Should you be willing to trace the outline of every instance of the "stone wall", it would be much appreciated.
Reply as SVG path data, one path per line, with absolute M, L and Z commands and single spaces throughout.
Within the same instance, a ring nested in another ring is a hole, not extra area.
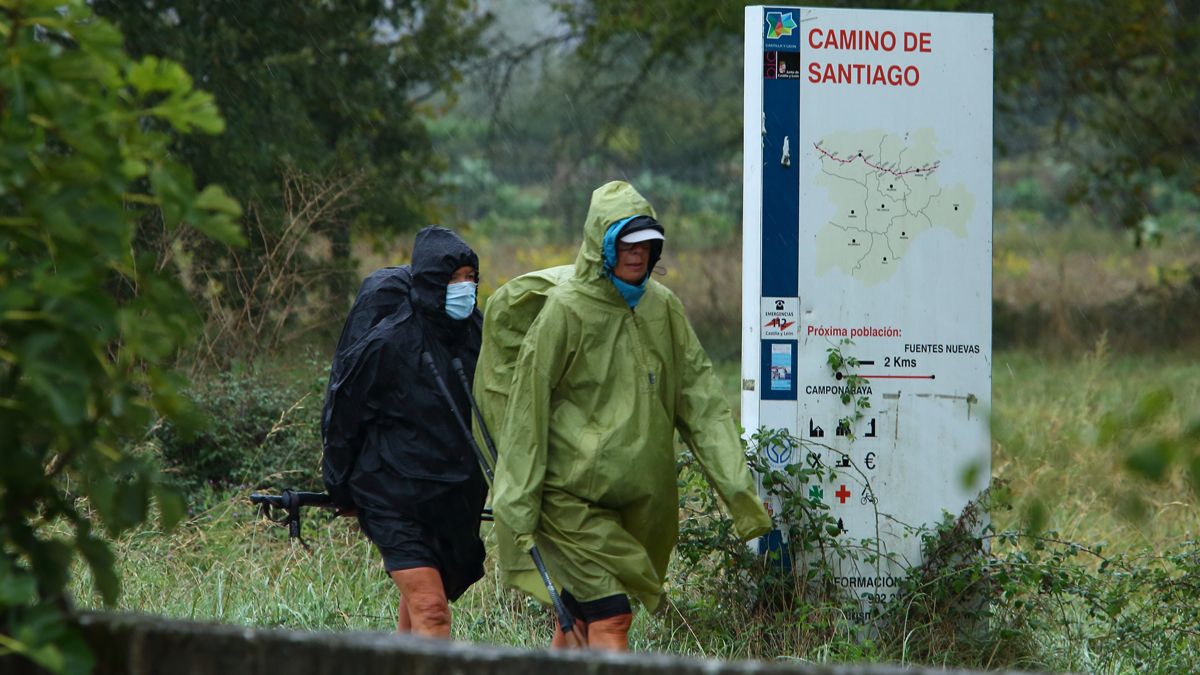
M 947 674 L 955 671 L 912 669 L 884 665 L 832 666 L 754 662 L 726 662 L 683 658 L 658 654 L 608 654 L 593 652 L 555 652 L 433 640 L 380 633 L 351 632 L 335 633 L 261 629 L 180 621 L 130 614 L 91 613 L 80 616 L 80 623 L 96 657 L 96 675 L 526 675 L 548 673 L 676 675 L 732 675 L 782 673 L 818 675 L 885 674 L 932 672 Z M 0 671 L 16 674 L 30 671 L 0 658 Z

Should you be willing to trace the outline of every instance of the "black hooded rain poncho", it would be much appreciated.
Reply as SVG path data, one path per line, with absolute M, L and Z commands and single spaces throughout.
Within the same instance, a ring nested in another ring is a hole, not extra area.
M 383 552 L 387 541 L 397 539 L 396 524 L 411 525 L 442 543 L 432 545 L 449 599 L 455 599 L 482 575 L 483 547 L 477 533 L 487 489 L 474 452 L 436 386 L 434 376 L 421 361 L 422 352 L 430 353 L 460 412 L 471 409 L 450 361 L 459 357 L 469 378 L 473 376 L 480 346 L 482 318 L 477 309 L 465 320 L 453 320 L 445 311 L 446 287 L 455 270 L 465 265 L 478 269 L 478 257 L 453 231 L 430 226 L 417 233 L 411 266 L 384 268 L 372 274 L 364 282 L 344 326 L 332 364 L 322 420 L 324 482 L 336 505 L 344 509 L 357 508 L 363 528 Z

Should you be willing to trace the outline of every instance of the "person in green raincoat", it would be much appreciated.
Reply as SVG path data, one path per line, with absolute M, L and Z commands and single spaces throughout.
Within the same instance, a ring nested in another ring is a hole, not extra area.
M 668 561 L 679 534 L 674 435 L 678 429 L 731 513 L 738 534 L 747 540 L 766 533 L 772 527 L 745 460 L 735 424 L 711 365 L 673 292 L 649 277 L 664 244 L 664 232 L 650 204 L 628 183 L 615 181 L 594 191 L 576 264 L 532 273 L 511 281 L 489 300 L 475 388 L 485 419 L 500 441 L 493 502 L 502 581 L 547 603 L 547 593 L 528 556 L 535 543 L 591 648 L 627 650 L 633 599 L 652 611 L 659 605 Z M 564 644 L 560 629 L 551 644 Z

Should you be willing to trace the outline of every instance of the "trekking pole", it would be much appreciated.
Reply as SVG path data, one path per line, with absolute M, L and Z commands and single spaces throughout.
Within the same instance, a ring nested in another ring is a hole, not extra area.
M 471 408 L 485 443 L 490 453 L 493 466 L 498 462 L 498 453 L 493 440 L 472 392 L 469 380 L 466 375 L 462 362 L 459 358 L 453 358 L 451 364 L 457 373 L 461 385 L 467 393 Z
M 577 646 L 584 646 L 582 636 L 573 635 L 574 618 L 561 600 L 556 588 L 551 580 L 537 547 L 533 545 L 529 552 L 550 596 L 562 630 L 565 638 L 573 637 L 578 638 Z M 459 358 L 453 358 L 451 362 L 452 367 L 458 376 L 460 384 L 466 393 L 473 413 L 494 465 L 498 462 L 498 453 L 494 442 L 475 399 L 463 365 Z
M 584 638 L 574 632 L 575 619 L 565 605 L 551 580 L 536 544 L 530 547 L 529 552 L 548 592 L 563 635 L 577 647 L 587 646 Z M 421 360 L 433 375 L 438 388 L 476 455 L 490 484 L 494 484 L 494 474 L 465 421 L 455 405 L 448 389 L 430 354 L 422 351 Z M 498 457 L 494 445 L 483 421 L 461 365 L 461 361 L 454 359 L 452 365 L 458 373 L 483 435 L 492 454 L 493 461 L 497 461 Z
M 447 387 L 429 352 L 422 352 L 421 359 L 425 366 L 429 369 L 433 376 L 439 392 L 446 401 L 453 416 L 466 437 L 480 464 L 482 469 L 487 477 L 490 486 L 494 481 L 494 474 L 482 451 L 476 443 L 469 427 L 459 412 Z

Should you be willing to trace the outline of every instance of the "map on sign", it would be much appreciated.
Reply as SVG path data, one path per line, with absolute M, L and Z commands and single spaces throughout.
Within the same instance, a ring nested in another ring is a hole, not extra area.
M 919 246 L 918 239 L 930 230 L 942 228 L 964 239 L 967 234 L 966 225 L 974 208 L 975 198 L 960 184 L 944 187 L 935 135 L 931 128 L 901 135 L 878 131 L 834 133 L 815 143 L 812 150 L 820 166 L 817 184 L 826 188 L 834 208 L 834 215 L 816 234 L 817 276 L 836 268 L 867 285 L 873 285 L 889 279 L 901 266 L 911 247 Z

